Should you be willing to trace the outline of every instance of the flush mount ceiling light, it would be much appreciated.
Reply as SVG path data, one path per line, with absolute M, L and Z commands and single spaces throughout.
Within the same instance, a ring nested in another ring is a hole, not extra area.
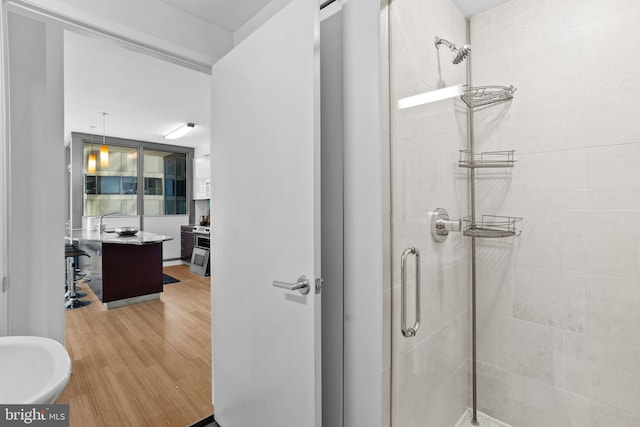
M 100 114 L 102 114 L 103 118 L 103 142 L 100 148 L 100 166 L 103 168 L 108 168 L 109 164 L 109 152 L 108 147 L 106 144 L 106 137 L 105 118 L 108 113 L 104 112 Z
M 183 125 L 164 136 L 165 139 L 169 139 L 171 140 L 179 138 L 183 136 L 192 130 L 195 126 L 193 123 L 187 123 Z

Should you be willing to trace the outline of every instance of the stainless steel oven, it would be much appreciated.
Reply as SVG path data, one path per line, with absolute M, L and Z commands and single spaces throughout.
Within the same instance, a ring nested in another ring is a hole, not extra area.
M 206 276 L 210 274 L 210 231 L 209 227 L 196 227 L 193 232 L 194 234 L 194 246 L 191 259 L 190 271 L 201 276 Z

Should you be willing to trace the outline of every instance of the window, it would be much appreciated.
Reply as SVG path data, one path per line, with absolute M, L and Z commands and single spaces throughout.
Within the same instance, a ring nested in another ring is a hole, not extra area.
M 187 183 L 186 154 L 144 149 L 144 180 L 145 184 L 144 199 L 144 215 L 181 215 L 187 213 Z
M 127 147 L 109 144 L 109 166 L 103 169 L 97 161 L 96 172 L 89 173 L 87 169 L 87 161 L 89 154 L 97 152 L 99 145 L 84 141 L 84 211 L 83 216 L 98 216 L 115 211 L 121 216 L 152 215 L 186 215 L 188 210 L 188 201 L 187 196 L 189 189 L 187 169 L 187 153 L 181 152 L 142 149 L 142 159 L 139 159 L 137 146 Z M 138 212 L 139 198 L 141 198 L 143 212 Z M 142 177 L 139 178 L 138 169 L 142 169 Z M 139 191 L 138 180 L 142 183 Z
M 137 177 L 138 173 L 137 148 L 113 146 L 109 145 L 109 166 L 104 168 L 97 162 L 95 173 L 88 174 L 87 167 L 85 160 L 84 211 L 84 216 L 97 216 L 115 211 L 124 216 L 137 216 Z M 89 154 L 96 152 L 99 144 L 84 143 L 84 159 L 88 158 Z

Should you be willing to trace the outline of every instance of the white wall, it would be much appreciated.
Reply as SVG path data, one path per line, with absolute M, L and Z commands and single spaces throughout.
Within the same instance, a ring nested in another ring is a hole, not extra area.
M 257 13 L 245 24 L 233 33 L 233 46 L 237 45 L 251 34 L 287 5 L 292 0 L 273 0 Z
M 382 158 L 380 114 L 380 7 L 378 1 L 362 0 L 352 0 L 343 6 L 344 112 L 344 239 L 345 324 L 344 329 L 345 344 L 344 365 L 344 426 L 380 426 L 382 417 L 382 382 L 383 375 L 382 344 L 383 239 Z
M 168 236 L 173 238 L 173 240 L 163 242 L 163 260 L 173 260 L 180 259 L 181 253 L 181 231 L 180 226 L 189 224 L 189 215 L 173 215 L 169 216 L 144 216 L 144 230 L 147 231 Z
M 343 251 L 344 231 L 343 215 L 344 211 L 343 119 L 342 44 L 342 14 L 339 12 L 327 17 L 321 16 L 320 28 L 321 102 L 321 181 L 322 275 L 324 282 L 322 293 L 322 417 L 323 425 L 338 427 L 342 426 L 343 410 L 344 294 L 344 255 Z
M 10 243 L 9 335 L 34 335 L 50 337 L 62 343 L 64 339 L 64 198 L 59 196 L 65 182 L 64 165 L 62 29 L 54 24 L 45 24 L 14 14 L 9 14 L 9 42 L 11 113 L 11 174 L 9 206 Z
M 640 213 L 640 120 L 640 58 L 628 51 L 640 43 L 640 1 L 606 1 L 592 0 L 551 2 L 513 0 L 472 18 L 474 84 L 512 84 L 518 88 L 511 107 L 482 115 L 477 121 L 480 149 L 515 149 L 518 162 L 510 174 L 498 178 L 485 175 L 479 184 L 478 202 L 495 213 L 522 216 L 522 236 L 507 244 L 500 242 L 485 246 L 478 283 L 479 309 L 480 409 L 517 427 L 640 426 L 640 285 L 640 230 L 637 219 Z

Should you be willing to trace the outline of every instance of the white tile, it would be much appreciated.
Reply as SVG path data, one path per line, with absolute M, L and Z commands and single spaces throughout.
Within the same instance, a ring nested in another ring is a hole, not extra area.
M 540 0 L 536 1 L 524 0 L 512 0 L 495 7 L 495 41 L 497 51 L 501 48 L 511 55 L 532 50 L 535 50 L 549 46 L 555 41 L 562 28 L 562 2 L 555 0 Z
M 430 408 L 436 408 L 438 400 L 438 390 L 455 376 L 459 368 L 467 358 L 468 352 L 467 317 L 462 317 L 450 323 L 440 331 L 422 342 L 413 350 L 397 360 L 393 368 L 394 399 L 393 403 L 394 407 L 393 411 L 397 413 L 399 425 L 405 425 L 418 410 L 425 405 L 431 405 Z
M 586 297 L 585 322 L 585 331 L 587 335 L 609 340 L 613 339 L 619 342 L 634 345 L 640 347 L 640 303 L 640 286 L 639 279 L 612 276 L 594 275 L 585 275 Z
M 477 314 L 476 328 L 477 334 L 476 338 L 477 348 L 477 361 L 492 366 L 497 366 L 497 317 L 494 315 L 489 315 Z
M 640 143 L 634 143 L 632 144 L 626 144 L 595 148 L 586 150 L 586 189 L 591 190 L 601 191 L 604 190 L 640 190 L 640 171 L 637 160 L 640 156 Z M 603 209 L 611 209 L 611 206 L 602 206 Z
M 512 425 L 520 427 L 565 427 L 570 426 L 569 416 L 563 406 L 561 390 L 550 385 L 528 378 L 517 375 L 512 375 L 511 380 L 512 393 L 510 396 L 512 412 L 510 421 Z
M 472 45 L 472 53 L 471 58 L 473 66 L 473 86 L 499 85 L 508 86 L 514 83 L 514 70 L 512 66 L 512 61 L 508 51 L 501 48 L 497 48 L 493 51 L 489 53 L 485 53 L 476 49 L 476 45 Z
M 532 46 L 516 46 L 512 52 L 512 67 L 513 79 L 510 83 L 517 87 L 517 99 L 521 100 L 543 96 L 551 96 L 557 99 L 558 95 L 569 89 L 582 88 L 584 79 L 584 32 L 583 27 L 568 29 L 551 34 L 546 34 Z M 544 39 L 551 36 L 553 40 Z
M 505 150 L 516 150 L 518 162 L 516 168 L 520 167 L 523 161 L 522 154 L 537 153 L 562 150 L 564 145 L 563 112 L 562 104 L 559 99 L 557 93 L 525 97 L 521 96 L 522 85 L 519 85 L 504 119 L 497 129 L 498 133 L 498 149 Z M 538 168 L 538 174 L 542 175 L 542 171 Z
M 586 87 L 568 91 L 563 94 L 563 115 L 565 119 L 565 148 L 573 148 L 608 146 L 618 144 L 640 142 L 640 122 L 637 118 L 637 112 L 640 108 L 640 73 L 626 77 L 621 77 Z M 640 64 L 636 69 L 640 72 Z
M 571 27 L 581 25 L 593 21 L 605 18 L 612 14 L 638 5 L 637 0 L 609 0 L 605 1 L 597 0 L 564 0 L 563 23 L 566 27 Z
M 387 213 L 391 212 L 391 139 L 389 134 L 380 134 L 381 140 L 381 158 L 382 180 L 381 184 L 382 188 L 382 209 L 383 213 Z
M 391 412 L 391 369 L 385 369 L 382 373 L 382 418 L 381 427 L 392 427 Z
M 475 56 L 480 56 L 489 54 L 494 52 L 495 46 L 495 29 L 495 12 L 493 8 L 486 11 L 475 15 L 471 19 L 471 31 L 472 53 Z
M 389 289 L 383 293 L 383 318 L 382 322 L 383 332 L 382 361 L 382 369 L 391 369 L 391 343 L 392 313 L 391 290 Z
M 506 423 L 510 422 L 512 410 L 512 403 L 510 397 L 512 394 L 512 385 L 511 385 L 513 374 L 505 370 L 482 363 L 477 363 L 477 383 L 478 409 L 487 414 Z M 469 368 L 470 373 L 472 368 Z
M 416 144 L 400 140 L 394 140 L 393 152 L 392 177 L 392 208 L 394 212 L 421 211 L 426 212 L 434 208 L 434 204 L 443 199 L 443 195 L 441 183 L 445 178 L 441 173 L 442 162 L 440 152 L 422 147 Z
M 584 332 L 585 306 L 585 292 L 584 275 L 579 273 L 520 265 L 515 270 L 513 298 L 513 317 L 518 319 L 575 332 Z
M 513 319 L 498 317 L 498 324 L 497 357 L 499 367 L 522 376 L 550 385 L 560 384 L 562 377 L 562 333 L 555 329 Z
M 640 254 L 638 235 L 639 231 L 637 220 L 637 213 L 613 211 L 607 212 L 565 212 L 563 230 L 563 267 L 568 270 L 581 272 L 629 277 L 637 275 L 639 270 Z
M 621 410 L 603 405 L 598 402 L 593 401 L 574 394 L 565 392 L 561 394 L 562 410 L 567 412 L 569 420 L 568 426 L 583 427 L 597 427 L 624 426 L 626 422 L 630 419 L 630 416 Z
M 393 307 L 392 343 L 394 358 L 405 354 L 424 340 L 440 331 L 461 316 L 465 315 L 469 308 L 469 288 L 468 275 L 464 274 L 467 270 L 464 265 L 452 265 L 439 271 L 435 274 L 425 274 L 421 282 L 421 300 L 420 304 L 421 316 L 420 327 L 415 338 L 406 338 L 401 335 L 401 292 L 399 287 L 394 288 L 391 295 Z M 415 318 L 415 283 L 412 281 L 407 284 L 407 327 L 412 326 Z
M 586 190 L 584 194 L 585 200 L 584 208 L 587 210 L 609 209 L 614 210 L 640 210 L 640 190 L 608 189 L 604 190 Z
M 382 216 L 383 232 L 382 238 L 383 242 L 382 254 L 383 254 L 382 266 L 383 274 L 382 273 L 383 281 L 383 287 L 382 291 L 385 292 L 391 289 L 392 285 L 392 278 L 391 274 L 392 262 L 392 255 L 391 251 L 392 247 L 392 237 L 391 233 L 392 221 L 390 212 L 383 212 Z
M 405 426 L 410 427 L 439 426 L 453 426 L 458 419 L 460 414 L 468 406 L 468 400 L 467 396 L 468 390 L 466 364 L 463 364 L 438 391 L 434 401 L 425 403 L 411 418 Z
M 476 298 L 477 310 L 478 314 L 491 315 L 511 316 L 511 312 L 513 277 L 513 269 L 510 265 L 505 265 L 494 262 L 478 262 L 476 268 Z
M 477 421 L 481 426 L 486 427 L 512 427 L 508 425 L 479 411 L 477 413 Z M 470 407 L 464 414 L 459 421 L 454 427 L 471 427 L 477 424 L 472 423 L 473 414 L 472 410 Z
M 565 386 L 567 390 L 587 398 L 591 401 L 624 411 L 635 416 L 640 416 L 640 409 L 637 404 L 640 399 L 640 373 L 637 368 L 640 364 L 640 348 L 619 344 L 606 339 L 601 339 L 574 334 L 566 334 L 565 339 Z
M 609 80 L 614 77 L 622 77 L 637 73 L 640 69 L 640 58 L 632 53 L 633 47 L 640 43 L 640 33 L 637 27 L 637 23 L 640 18 L 640 5 L 636 3 L 636 7 L 628 8 L 618 13 L 596 19 L 586 24 L 584 28 L 585 34 L 585 83 L 590 84 Z

